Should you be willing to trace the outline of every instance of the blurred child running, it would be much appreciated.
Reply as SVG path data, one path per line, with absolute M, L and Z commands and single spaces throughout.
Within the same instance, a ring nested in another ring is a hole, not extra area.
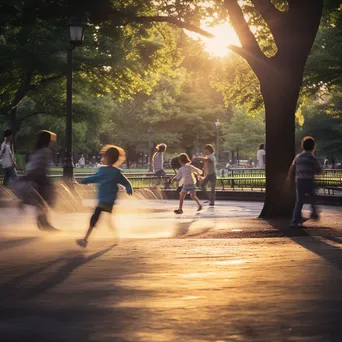
M 81 182 L 84 184 L 98 183 L 98 204 L 90 220 L 90 225 L 84 238 L 76 241 L 78 245 L 84 248 L 87 246 L 89 237 L 91 233 L 98 221 L 102 212 L 111 213 L 117 197 L 118 189 L 119 191 L 118 184 L 123 185 L 126 189 L 127 194 L 131 195 L 133 194 L 133 190 L 132 186 L 126 177 L 122 174 L 120 169 L 116 168 L 125 160 L 125 153 L 123 149 L 119 147 L 111 145 L 107 145 L 101 150 L 102 162 L 103 165 L 96 174 L 86 178 Z
M 190 193 L 191 199 L 196 201 L 198 205 L 198 211 L 202 211 L 202 206 L 196 194 L 196 183 L 197 181 L 195 175 L 201 176 L 202 172 L 201 170 L 191 165 L 191 161 L 186 153 L 182 153 L 179 157 L 179 161 L 181 166 L 177 174 L 171 181 L 178 180 L 182 185 L 182 189 L 180 193 L 179 209 L 173 211 L 177 214 L 183 214 L 183 206 L 184 200 L 187 194 Z
M 56 134 L 47 130 L 43 130 L 38 133 L 35 151 L 30 155 L 28 163 L 25 170 L 25 175 L 18 181 L 16 186 L 19 197 L 23 202 L 23 204 L 34 204 L 37 208 L 37 225 L 40 230 L 48 231 L 50 232 L 59 231 L 48 222 L 47 215 L 48 205 L 53 206 L 55 199 L 55 192 L 53 184 L 51 180 L 48 176 L 48 170 L 52 163 L 53 159 L 53 154 L 52 147 L 56 140 Z

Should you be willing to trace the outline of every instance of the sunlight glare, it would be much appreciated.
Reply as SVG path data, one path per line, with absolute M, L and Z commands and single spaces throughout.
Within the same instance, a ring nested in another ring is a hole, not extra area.
M 196 33 L 185 30 L 186 34 L 190 37 L 196 40 L 200 40 L 204 43 L 205 49 L 208 53 L 214 56 L 220 57 L 224 57 L 230 53 L 228 46 L 233 44 L 234 45 L 241 46 L 240 42 L 234 30 L 228 23 L 223 23 L 225 24 L 220 24 L 215 26 L 211 26 L 201 25 L 201 28 L 211 33 L 216 37 L 212 38 L 208 38 L 200 35 Z

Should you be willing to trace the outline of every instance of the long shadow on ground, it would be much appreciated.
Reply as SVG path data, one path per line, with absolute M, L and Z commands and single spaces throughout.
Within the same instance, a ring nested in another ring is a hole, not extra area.
M 270 220 L 266 222 L 268 222 L 274 229 L 279 231 L 282 235 L 290 239 L 299 245 L 314 253 L 324 259 L 329 263 L 342 270 L 342 238 L 329 233 L 334 231 L 328 228 L 324 227 L 296 228 L 289 228 L 287 221 L 280 220 L 274 221 Z M 328 243 L 324 240 L 327 240 L 337 244 L 337 246 L 332 245 Z M 322 232 L 323 230 L 324 234 L 316 234 Z M 304 236 L 308 239 L 303 239 Z M 325 238 L 322 241 L 321 237 Z
M 75 270 L 79 267 L 105 254 L 115 247 L 117 245 L 115 244 L 89 256 L 85 257 L 82 252 L 78 252 L 75 256 L 64 255 L 37 268 L 13 279 L 5 283 L 0 286 L 0 298 L 7 299 L 10 297 L 18 297 L 21 299 L 27 299 L 36 297 L 60 284 L 66 280 L 71 274 Z M 17 288 L 37 275 L 58 263 L 65 261 L 65 262 L 56 272 L 51 274 L 51 276 L 34 287 L 29 289 L 23 288 Z
M 28 238 L 11 239 L 0 241 L 0 251 L 8 249 L 22 246 L 36 241 L 40 239 L 39 237 L 26 237 Z
M 136 330 L 140 327 L 142 318 L 150 314 L 143 308 L 118 305 L 123 301 L 138 301 L 147 297 L 153 297 L 149 290 L 138 289 L 133 286 L 123 286 L 116 284 L 115 280 L 128 275 L 138 279 L 140 272 L 149 273 L 144 266 L 134 267 L 134 259 L 119 258 L 119 264 L 116 260 L 106 259 L 104 269 L 100 268 L 100 274 L 94 266 L 99 264 L 91 265 L 75 278 L 55 291 L 50 291 L 65 281 L 78 268 L 97 259 L 113 249 L 116 245 L 112 245 L 88 256 L 83 251 L 69 252 L 51 261 L 43 263 L 38 267 L 12 279 L 0 287 L 0 340 L 7 341 L 33 341 L 37 342 L 56 341 L 70 342 L 81 341 L 132 341 Z

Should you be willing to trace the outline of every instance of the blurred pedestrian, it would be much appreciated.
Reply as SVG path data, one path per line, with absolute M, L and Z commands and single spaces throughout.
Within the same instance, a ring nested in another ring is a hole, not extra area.
M 79 160 L 79 164 L 81 168 L 84 168 L 85 166 L 85 158 L 83 154 L 82 154 L 80 159 Z
M 167 145 L 163 143 L 162 143 L 158 145 L 157 144 L 156 151 L 152 157 L 153 169 L 156 177 L 165 177 L 166 175 L 166 173 L 164 169 L 164 155 L 166 151 L 167 147 Z
M 35 151 L 30 155 L 28 164 L 26 165 L 25 174 L 18 183 L 17 189 L 18 188 L 21 194 L 21 198 L 25 204 L 34 204 L 37 208 L 37 225 L 40 230 L 49 231 L 49 232 L 60 231 L 49 223 L 47 216 L 48 206 L 52 206 L 55 201 L 55 195 L 54 186 L 51 180 L 48 176 L 48 170 L 53 161 L 53 154 L 52 147 L 56 140 L 56 134 L 47 130 L 43 130 L 38 133 Z
M 266 155 L 265 146 L 264 144 L 260 144 L 259 146 L 259 150 L 257 152 L 257 168 L 264 169 L 265 169 L 266 165 Z
M 13 180 L 17 178 L 17 174 L 16 169 L 17 166 L 12 144 L 13 138 L 13 132 L 8 129 L 4 131 L 4 140 L 2 144 L 1 143 L 0 154 L 0 158 L 2 162 L 2 166 L 4 170 L 4 176 L 3 185 L 7 187 L 9 186 L 11 180 Z

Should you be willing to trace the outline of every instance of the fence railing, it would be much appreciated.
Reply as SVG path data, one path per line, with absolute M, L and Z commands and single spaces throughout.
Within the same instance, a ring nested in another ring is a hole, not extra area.
M 264 191 L 266 186 L 265 170 L 255 169 L 235 169 L 231 171 L 231 175 L 217 178 L 216 187 L 219 190 L 255 190 Z M 147 188 L 148 189 L 152 188 L 173 189 L 177 189 L 177 183 L 171 184 L 168 182 L 172 175 L 165 177 L 156 177 L 150 174 L 143 174 L 139 173 L 133 174 L 127 173 L 126 175 L 132 184 L 134 188 L 139 189 Z M 327 189 L 335 187 L 342 187 L 342 170 L 324 170 L 324 172 L 316 177 L 316 183 L 318 188 Z M 90 174 L 78 173 L 80 174 L 75 174 L 76 181 L 80 182 Z M 62 180 L 62 175 L 52 175 L 51 177 L 57 180 Z M 0 178 L 0 184 L 2 184 L 2 178 Z

